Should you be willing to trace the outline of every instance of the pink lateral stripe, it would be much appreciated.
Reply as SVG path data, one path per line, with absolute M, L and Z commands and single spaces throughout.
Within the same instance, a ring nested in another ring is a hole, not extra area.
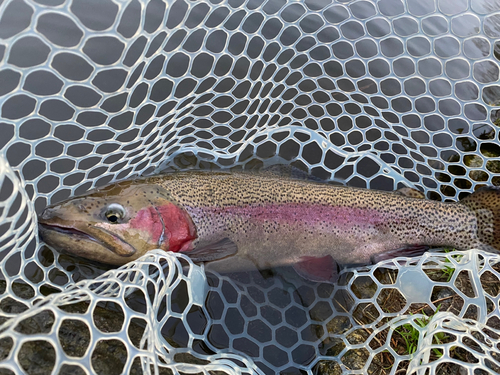
M 214 207 L 202 207 L 192 210 L 196 215 L 211 214 L 242 217 L 259 221 L 274 220 L 281 222 L 292 223 L 300 221 L 312 225 L 323 222 L 330 223 L 340 226 L 350 226 L 354 225 L 369 226 L 379 225 L 389 219 L 376 209 L 321 205 L 317 204 L 272 204 L 257 205 Z

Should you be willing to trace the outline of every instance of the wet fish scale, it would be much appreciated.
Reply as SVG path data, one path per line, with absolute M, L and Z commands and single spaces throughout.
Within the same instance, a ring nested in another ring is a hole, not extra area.
M 479 191 L 459 203 L 445 203 L 425 200 L 418 194 L 413 198 L 399 194 L 335 186 L 303 180 L 288 179 L 272 174 L 184 172 L 122 182 L 47 209 L 40 219 L 42 236 L 53 246 L 75 254 L 108 263 L 122 264 L 134 259 L 154 248 L 184 252 L 199 261 L 210 261 L 209 267 L 219 271 L 234 271 L 247 269 L 251 265 L 263 268 L 292 264 L 298 269 L 310 271 L 324 265 L 331 267 L 335 264 L 368 264 L 379 255 L 393 250 L 416 245 L 429 245 L 496 250 L 499 246 L 500 190 L 493 188 Z M 107 219 L 107 212 L 117 205 L 123 210 L 111 223 Z M 68 235 L 72 229 L 80 242 L 77 247 Z M 321 269 L 322 278 L 328 273 Z
M 283 263 L 282 257 L 288 256 L 287 263 L 293 263 L 303 255 L 321 256 L 330 253 L 338 263 L 368 263 L 373 251 L 383 252 L 410 244 L 423 243 L 429 245 L 446 245 L 465 247 L 479 243 L 474 237 L 476 226 L 475 215 L 468 207 L 458 204 L 449 204 L 404 197 L 389 193 L 340 187 L 303 181 L 242 174 L 192 174 L 160 182 L 190 214 L 197 228 L 199 237 L 197 245 L 204 245 L 227 236 L 237 243 L 239 254 L 243 256 L 260 251 L 267 254 L 265 264 Z M 295 222 L 283 220 L 284 215 L 291 212 L 295 213 L 297 217 Z M 225 264 L 225 268 L 233 268 L 238 266 Z M 261 223 L 263 216 L 269 223 Z

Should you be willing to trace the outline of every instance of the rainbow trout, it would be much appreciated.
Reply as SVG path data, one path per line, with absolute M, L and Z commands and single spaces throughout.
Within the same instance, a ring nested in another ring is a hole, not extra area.
M 181 172 L 117 183 L 46 208 L 39 218 L 39 231 L 45 242 L 58 250 L 103 263 L 121 265 L 134 260 L 153 249 L 185 253 L 196 262 L 207 262 L 207 268 L 222 272 L 245 271 L 250 263 L 260 269 L 291 265 L 304 277 L 317 281 L 332 281 L 336 279 L 338 265 L 361 265 L 401 254 L 398 249 L 420 249 L 419 245 L 434 246 L 447 246 L 463 249 L 476 248 L 493 251 L 500 249 L 500 189 L 494 187 L 481 189 L 457 203 L 444 203 L 379 191 L 351 188 L 282 177 L 274 174 L 264 174 L 213 172 Z

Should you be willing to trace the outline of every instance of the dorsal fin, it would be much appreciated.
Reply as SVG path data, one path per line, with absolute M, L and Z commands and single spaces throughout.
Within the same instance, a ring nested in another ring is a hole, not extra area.
M 424 199 L 425 199 L 425 194 L 422 192 L 416 189 L 408 187 L 402 187 L 402 188 L 395 190 L 394 193 L 400 195 L 411 198 Z
M 304 171 L 296 167 L 289 165 L 277 164 L 279 165 L 274 165 L 261 169 L 260 173 L 273 175 L 274 176 L 289 178 L 299 180 L 311 181 L 320 182 L 326 182 L 326 181 L 318 177 L 311 175 Z

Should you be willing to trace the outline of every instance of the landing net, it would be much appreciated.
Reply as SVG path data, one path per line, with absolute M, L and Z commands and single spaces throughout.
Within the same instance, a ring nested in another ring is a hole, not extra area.
M 475 374 L 500 373 L 499 256 L 475 250 L 464 252 L 436 250 L 416 259 L 399 258 L 370 267 L 344 271 L 337 286 L 300 281 L 289 269 L 267 278 L 257 272 L 226 276 L 207 273 L 183 256 L 154 252 L 119 269 L 110 269 L 54 252 L 37 239 L 36 216 L 45 206 L 111 182 L 160 171 L 194 168 L 255 169 L 274 164 L 292 164 L 326 180 L 343 181 L 346 185 L 391 191 L 403 186 L 419 188 L 430 199 L 456 201 L 483 185 L 500 185 L 500 111 L 500 4 L 492 0 L 407 0 L 353 1 L 215 0 L 211 1 L 7 0 L 0 5 L 0 315 L 0 372 L 8 374 L 150 374 Z

